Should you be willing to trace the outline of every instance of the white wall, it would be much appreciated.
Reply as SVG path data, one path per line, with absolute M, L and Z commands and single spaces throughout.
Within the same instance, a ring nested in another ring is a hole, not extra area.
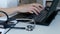
M 7 0 L 7 7 L 16 7 L 18 5 L 19 1 L 17 0 Z
M 7 0 L 0 0 L 0 7 L 2 8 L 6 8 L 7 6 Z
M 15 7 L 18 5 L 18 0 L 0 0 L 0 8 L 4 8 Z

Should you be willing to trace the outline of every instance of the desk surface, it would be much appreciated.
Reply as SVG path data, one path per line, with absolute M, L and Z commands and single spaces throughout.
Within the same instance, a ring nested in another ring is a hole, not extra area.
M 50 25 L 51 26 L 48 26 L 36 25 L 35 29 L 33 31 L 29 31 L 18 29 L 12 29 L 6 34 L 21 34 L 19 33 L 24 34 L 60 34 L 60 15 L 57 15 Z M 25 26 L 27 24 L 25 23 L 19 23 L 15 26 L 21 26 L 21 25 Z
M 58 13 L 59 15 L 57 15 L 50 25 L 51 26 L 48 26 L 36 25 L 35 29 L 33 31 L 29 31 L 18 29 L 12 29 L 8 32 L 6 33 L 9 34 L 21 34 L 19 33 L 24 34 L 60 34 L 60 12 Z M 28 24 L 24 23 L 19 23 L 15 26 L 19 27 L 22 26 L 26 26 Z M 5 29 L 0 29 L 0 31 L 5 32 Z M 4 19 L 3 18 L 3 20 L 4 20 Z M 2 32 L 2 34 L 3 34 L 3 33 Z

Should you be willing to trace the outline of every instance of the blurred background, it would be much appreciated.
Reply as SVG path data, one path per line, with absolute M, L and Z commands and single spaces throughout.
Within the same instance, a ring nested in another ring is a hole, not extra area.
M 6 8 L 15 7 L 19 5 L 24 4 L 35 3 L 39 3 L 43 5 L 45 8 L 46 4 L 46 1 L 51 2 L 49 1 L 53 1 L 51 0 L 0 0 L 0 8 Z M 60 3 L 59 2 L 58 7 L 60 7 Z M 51 3 L 47 3 L 49 4 Z

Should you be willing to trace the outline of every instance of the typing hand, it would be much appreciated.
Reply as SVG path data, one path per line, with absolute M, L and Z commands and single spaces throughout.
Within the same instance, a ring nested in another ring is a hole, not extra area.
M 20 8 L 20 12 L 26 13 L 25 12 L 31 13 L 35 13 L 37 16 L 39 12 L 40 13 L 41 10 L 43 10 L 43 6 L 42 5 L 37 3 L 32 3 L 34 4 L 30 4 L 24 5 L 20 7 L 18 8 Z

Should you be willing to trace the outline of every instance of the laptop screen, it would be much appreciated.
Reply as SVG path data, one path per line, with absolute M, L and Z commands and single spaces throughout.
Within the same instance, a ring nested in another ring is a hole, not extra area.
M 58 7 L 60 7 L 60 2 L 59 0 Z
M 50 16 L 50 14 L 54 12 L 56 9 L 59 2 L 59 0 L 53 0 L 52 4 L 49 10 L 49 15 L 48 16 Z

